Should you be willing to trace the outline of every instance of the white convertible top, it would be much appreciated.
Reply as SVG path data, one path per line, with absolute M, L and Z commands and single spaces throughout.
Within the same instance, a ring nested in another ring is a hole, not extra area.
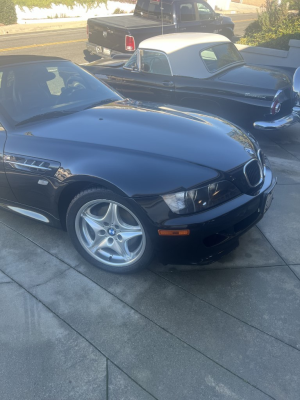
M 215 72 L 209 72 L 205 66 L 200 56 L 200 51 L 213 46 L 224 43 L 232 43 L 229 39 L 222 35 L 207 33 L 178 33 L 162 35 L 147 39 L 141 42 L 139 46 L 140 49 L 145 49 L 161 51 L 167 54 L 169 59 L 173 75 L 185 76 L 203 79 L 208 78 L 215 74 Z

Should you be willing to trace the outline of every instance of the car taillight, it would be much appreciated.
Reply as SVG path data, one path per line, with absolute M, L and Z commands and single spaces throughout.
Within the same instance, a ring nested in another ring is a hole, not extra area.
M 271 115 L 274 115 L 280 112 L 281 107 L 282 103 L 282 94 L 283 94 L 282 90 L 279 90 L 274 97 L 273 101 L 271 105 L 270 112 Z
M 126 35 L 125 38 L 125 50 L 128 51 L 134 51 L 135 49 L 135 41 L 133 36 Z

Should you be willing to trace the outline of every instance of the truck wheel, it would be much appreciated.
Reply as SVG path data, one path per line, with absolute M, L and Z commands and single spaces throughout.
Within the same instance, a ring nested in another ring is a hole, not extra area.
M 110 272 L 123 273 L 133 272 L 147 266 L 152 258 L 153 250 L 151 240 L 144 223 L 142 220 L 144 218 L 138 207 L 133 207 L 132 203 L 125 198 L 105 189 L 99 188 L 94 188 L 83 191 L 74 198 L 69 207 L 67 213 L 67 229 L 74 246 L 77 250 L 86 260 L 94 265 Z
M 229 39 L 232 40 L 234 36 L 234 33 L 232 29 L 228 28 L 224 28 L 220 33 L 222 35 L 223 35 Z

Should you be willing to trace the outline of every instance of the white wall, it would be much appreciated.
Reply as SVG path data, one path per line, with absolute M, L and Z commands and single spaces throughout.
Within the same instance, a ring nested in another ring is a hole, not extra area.
M 106 16 L 112 14 L 118 8 L 125 11 L 129 13 L 135 8 L 135 4 L 124 3 L 112 1 L 107 1 L 107 7 L 104 3 L 94 8 L 88 9 L 85 6 L 77 5 L 72 8 L 70 8 L 64 5 L 52 5 L 52 8 L 48 9 L 35 7 L 33 9 L 29 9 L 25 7 L 21 10 L 17 5 L 16 8 L 17 16 L 19 25 L 21 23 L 48 22 L 54 22 L 54 18 L 58 17 L 61 20 L 67 21 L 78 20 L 86 20 L 89 18 L 100 16 Z
M 35 7 L 31 9 L 25 7 L 22 9 L 16 5 L 17 18 L 19 24 L 42 22 L 46 23 L 54 22 L 53 19 L 61 21 L 87 20 L 89 18 L 111 15 L 118 8 L 128 13 L 132 12 L 135 8 L 135 4 L 127 3 L 123 3 L 115 1 L 108 1 L 107 6 L 104 4 L 88 9 L 81 5 L 77 5 L 72 8 L 70 8 L 64 5 L 56 5 L 52 4 L 52 8 L 48 9 Z M 229 10 L 231 0 L 206 0 L 214 10 L 216 6 L 221 10 Z
M 231 0 L 206 0 L 209 5 L 215 10 L 217 6 L 217 10 L 229 10 L 230 6 Z
M 215 5 L 218 9 L 219 10 L 229 10 L 230 8 L 230 6 L 231 0 L 215 0 Z
M 296 68 L 300 67 L 300 40 L 291 39 L 289 42 L 289 51 L 280 50 L 242 45 L 237 44 L 236 46 L 239 50 L 243 56 L 246 62 L 250 64 L 267 65 L 281 67 L 279 66 Z

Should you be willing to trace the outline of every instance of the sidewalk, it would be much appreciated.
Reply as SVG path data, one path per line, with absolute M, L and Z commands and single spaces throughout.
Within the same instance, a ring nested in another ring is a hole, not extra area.
M 300 254 L 299 243 L 300 221 L 300 164 L 299 127 L 274 133 L 256 132 L 255 136 L 263 146 L 278 179 L 273 203 L 261 222 L 242 237 L 240 247 L 219 262 L 206 266 L 164 266 L 154 261 L 148 269 L 129 275 L 111 274 L 89 264 L 75 251 L 66 233 L 4 210 L 0 210 L 0 312 L 1 317 L 0 364 L 0 386 L 1 400 L 122 400 L 271 400 L 299 400 L 300 386 L 299 372 L 300 358 L 299 314 L 300 296 Z
M 0 37 L 2 35 L 22 33 L 36 32 L 43 31 L 47 31 L 65 29 L 81 28 L 86 26 L 86 21 L 63 21 L 47 23 L 41 23 L 27 24 L 29 25 L 23 24 L 16 24 L 12 25 L 0 26 Z

